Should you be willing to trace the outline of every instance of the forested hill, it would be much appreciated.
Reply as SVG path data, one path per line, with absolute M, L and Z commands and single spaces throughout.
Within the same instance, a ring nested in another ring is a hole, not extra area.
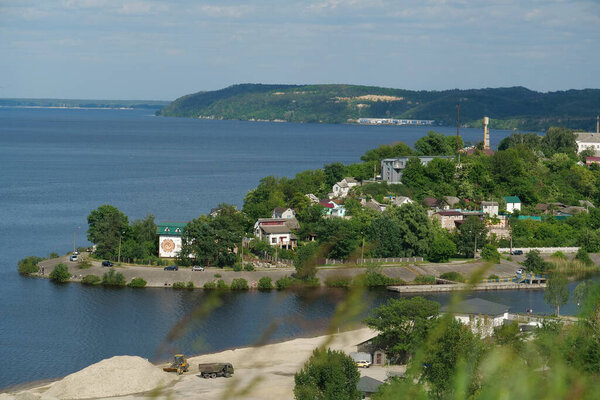
M 541 93 L 522 87 L 435 91 L 414 91 L 378 87 L 334 84 L 330 85 L 288 85 L 238 84 L 219 90 L 195 93 L 181 97 L 156 113 L 162 116 L 249 120 L 277 120 L 295 122 L 348 123 L 363 117 L 405 118 L 435 120 L 438 125 L 454 125 L 456 121 L 456 104 L 460 103 L 461 126 L 481 126 L 482 116 L 490 116 L 492 128 L 501 128 L 527 130 L 545 130 L 550 126 L 563 126 L 576 129 L 589 130 L 595 129 L 595 118 L 600 109 L 600 89 L 573 90 Z

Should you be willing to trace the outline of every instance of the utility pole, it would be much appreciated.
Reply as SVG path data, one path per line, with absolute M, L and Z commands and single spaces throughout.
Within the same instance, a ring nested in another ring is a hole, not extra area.
M 75 253 L 76 249 L 76 231 L 81 228 L 80 227 L 79 225 L 74 231 L 73 242 L 73 253 Z
M 457 134 L 456 143 L 458 159 L 458 163 L 460 164 L 460 155 L 459 136 L 460 116 L 460 103 L 457 103 Z
M 362 240 L 361 255 L 361 264 L 364 264 L 364 233 L 362 236 Z
M 476 259 L 477 247 L 477 233 L 475 236 L 475 242 L 474 255 L 474 259 Z
M 243 249 L 245 238 L 245 232 L 242 239 L 241 248 L 241 265 L 243 269 Z
M 122 233 L 120 233 L 119 242 L 118 259 L 118 263 L 120 263 L 121 247 L 122 237 Z

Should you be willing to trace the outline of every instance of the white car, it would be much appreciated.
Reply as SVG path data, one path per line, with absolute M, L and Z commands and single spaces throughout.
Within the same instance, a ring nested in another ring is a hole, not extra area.
M 201 266 L 196 265 L 192 267 L 192 271 L 204 271 L 205 268 Z
M 356 366 L 360 368 L 369 368 L 371 364 L 370 362 L 362 360 L 363 361 L 356 361 Z
M 521 268 L 520 268 L 515 272 L 519 275 L 521 275 L 525 273 L 526 272 L 525 269 Z
M 74 254 L 70 256 L 69 259 L 72 262 L 77 262 L 78 260 L 78 256 Z

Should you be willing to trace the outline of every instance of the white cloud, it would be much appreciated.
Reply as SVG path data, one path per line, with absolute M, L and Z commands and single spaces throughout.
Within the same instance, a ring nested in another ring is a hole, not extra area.
M 240 18 L 245 16 L 253 10 L 252 6 L 245 5 L 233 6 L 226 6 L 206 5 L 202 5 L 199 10 L 201 14 L 211 17 L 217 17 Z

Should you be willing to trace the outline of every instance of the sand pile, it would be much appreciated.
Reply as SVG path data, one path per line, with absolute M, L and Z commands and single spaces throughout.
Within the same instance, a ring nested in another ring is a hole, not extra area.
M 144 358 L 134 356 L 117 356 L 101 361 L 73 374 L 69 375 L 52 385 L 45 395 L 55 397 L 59 399 L 81 399 L 111 397 L 150 391 L 159 386 L 170 383 L 177 375 L 164 372 Z

